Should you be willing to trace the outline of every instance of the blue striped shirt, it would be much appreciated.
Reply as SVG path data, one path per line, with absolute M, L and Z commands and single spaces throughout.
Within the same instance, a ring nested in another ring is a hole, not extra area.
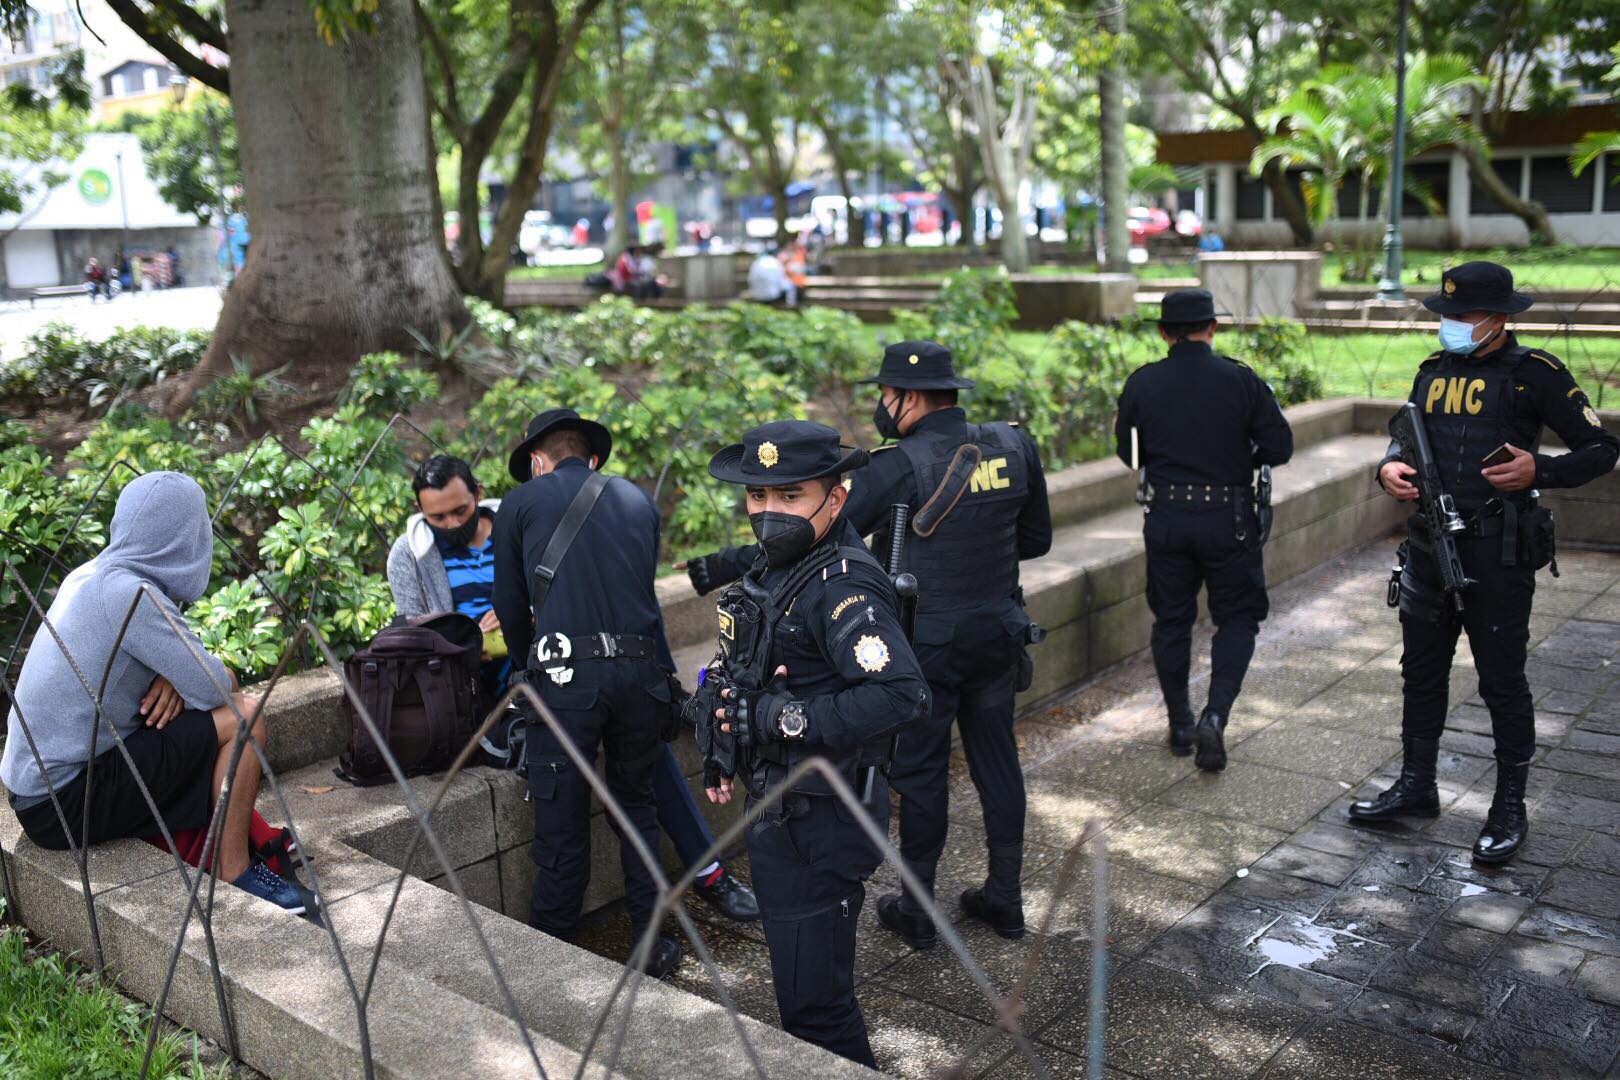
M 481 547 L 473 548 L 462 546 L 452 548 L 440 543 L 439 551 L 445 567 L 451 590 L 452 602 L 456 611 L 476 620 L 492 609 L 493 602 L 494 568 L 493 546 L 489 538 Z

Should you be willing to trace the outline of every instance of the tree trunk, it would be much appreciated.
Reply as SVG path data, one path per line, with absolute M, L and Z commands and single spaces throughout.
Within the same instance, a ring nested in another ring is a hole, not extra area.
M 1102 187 L 1104 219 L 1105 270 L 1121 273 L 1129 271 L 1129 235 L 1127 222 L 1128 182 L 1125 141 L 1126 126 L 1123 63 L 1116 52 L 1099 74 L 1100 136 Z M 1120 0 L 1104 18 L 1108 32 L 1116 46 L 1122 42 L 1125 29 L 1125 4 Z
M 408 327 L 434 338 L 467 320 L 466 312 L 442 254 L 441 223 L 433 218 L 435 182 L 417 32 L 409 0 L 381 0 L 375 33 L 357 33 L 333 46 L 321 41 L 309 6 L 274 0 L 227 0 L 231 70 L 246 203 L 253 239 L 244 271 L 229 288 L 211 343 L 201 363 L 167 403 L 171 412 L 183 411 L 203 384 L 233 370 L 233 356 L 261 372 L 292 364 L 296 380 L 318 390 L 337 387 L 357 357 L 374 350 L 412 348 Z
M 1315 243 L 1314 231 L 1302 204 L 1286 181 L 1286 174 L 1275 158 L 1267 162 L 1261 176 L 1273 194 L 1273 208 L 1281 213 L 1292 231 L 1294 244 L 1307 248 Z M 1255 144 L 1261 140 L 1257 136 Z
M 1530 234 L 1530 243 L 1537 246 L 1551 243 L 1554 235 L 1548 214 L 1538 201 L 1521 199 L 1518 192 L 1508 187 L 1487 160 L 1475 149 L 1463 146 L 1461 150 L 1469 165 L 1471 176 L 1483 189 L 1512 214 L 1524 222 Z
M 778 243 L 784 245 L 793 239 L 787 225 L 788 211 L 787 180 L 774 178 L 770 181 L 770 189 L 773 200 L 773 215 L 776 227 L 776 238 Z
M 613 259 L 631 242 L 630 226 L 633 219 L 630 195 L 630 175 L 628 159 L 621 127 L 615 125 L 607 129 L 610 159 L 609 181 L 610 199 L 613 224 L 607 239 L 606 258 Z

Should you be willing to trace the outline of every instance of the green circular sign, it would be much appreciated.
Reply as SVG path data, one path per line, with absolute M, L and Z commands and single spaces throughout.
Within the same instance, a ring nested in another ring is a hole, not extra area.
M 104 170 L 91 168 L 85 171 L 79 176 L 78 189 L 83 199 L 91 205 L 100 205 L 105 203 L 111 198 L 113 189 L 111 178 Z

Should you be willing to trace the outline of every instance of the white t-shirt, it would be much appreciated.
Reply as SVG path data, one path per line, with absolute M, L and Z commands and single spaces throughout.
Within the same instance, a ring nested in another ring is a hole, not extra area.
M 766 253 L 759 256 L 750 267 L 748 275 L 748 287 L 750 299 L 763 302 L 770 302 L 792 293 L 793 286 L 779 258 L 775 254 Z

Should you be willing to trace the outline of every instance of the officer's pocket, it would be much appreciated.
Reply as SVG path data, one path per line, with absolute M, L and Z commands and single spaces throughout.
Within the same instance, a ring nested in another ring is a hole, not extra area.
M 558 686 L 547 677 L 541 677 L 538 685 L 540 696 L 546 705 L 555 711 L 588 712 L 596 706 L 598 699 L 598 690 L 594 687 L 580 687 Z
M 528 791 L 535 808 L 536 830 L 531 846 L 531 854 L 538 866 L 544 869 L 554 869 L 559 861 L 560 849 L 546 824 L 562 811 L 558 797 L 565 778 L 575 766 L 566 756 L 530 754 L 528 762 Z
M 1551 564 L 1554 576 L 1558 576 L 1556 561 L 1556 532 L 1554 512 L 1548 507 L 1538 507 L 1528 516 L 1527 541 L 1527 552 L 1531 569 L 1536 571 Z

